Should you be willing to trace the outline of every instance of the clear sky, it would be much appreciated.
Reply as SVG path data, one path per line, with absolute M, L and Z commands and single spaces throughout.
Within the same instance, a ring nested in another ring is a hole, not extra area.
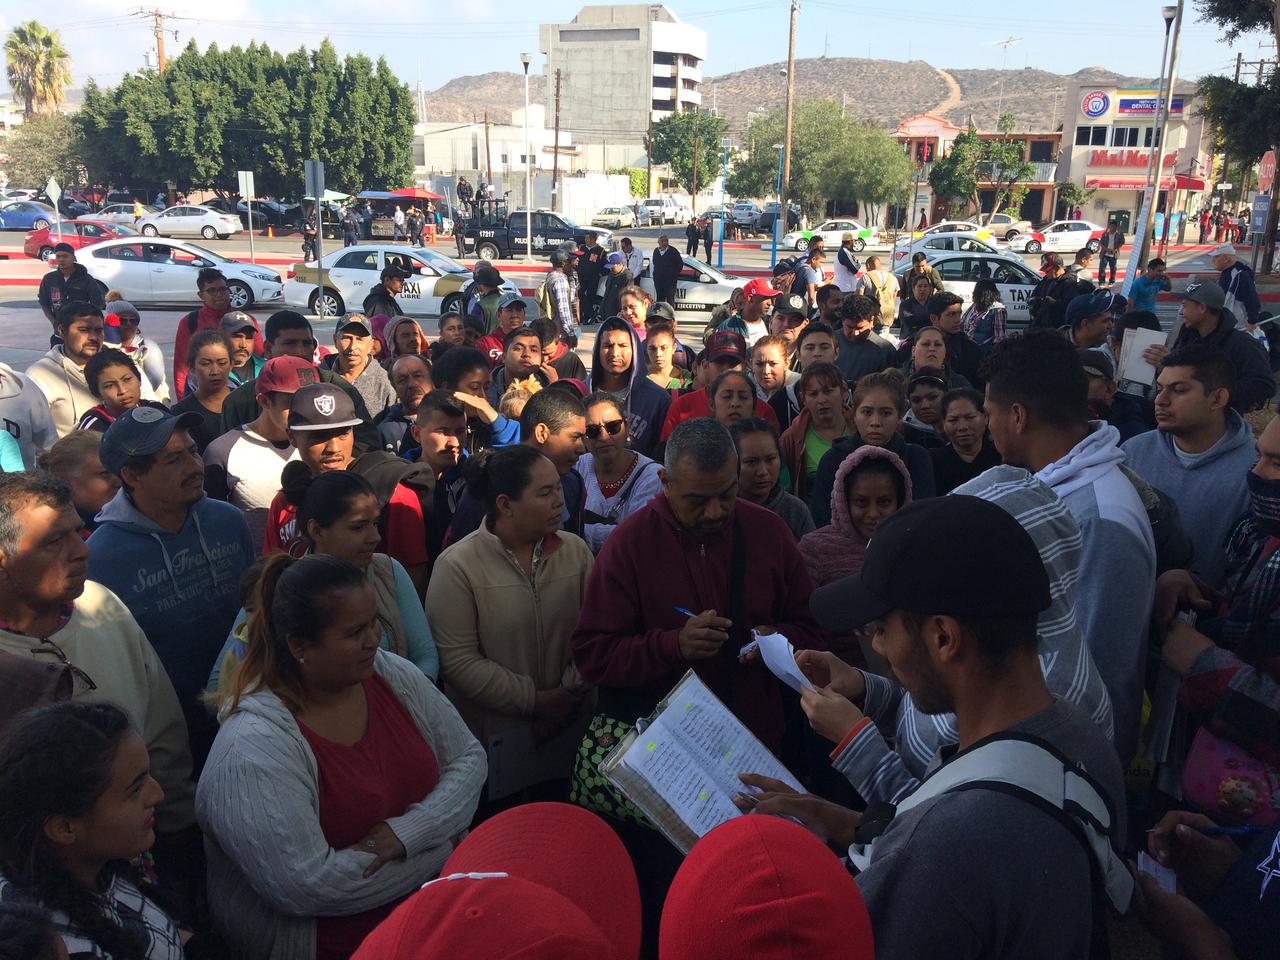
M 867 56 L 895 60 L 922 59 L 942 68 L 987 68 L 1032 66 L 1063 73 L 1097 65 L 1132 75 L 1157 76 L 1163 32 L 1159 3 L 1152 0 L 1077 0 L 1073 3 L 1036 3 L 1025 0 L 879 0 L 801 0 L 796 56 Z M 429 91 L 457 76 L 496 70 L 519 71 L 519 52 L 535 53 L 533 72 L 540 72 L 536 30 L 540 22 L 568 22 L 583 4 L 577 0 L 416 0 L 170 0 L 158 6 L 176 17 L 167 21 L 166 51 L 182 48 L 193 36 L 202 47 L 212 40 L 224 46 L 258 40 L 281 50 L 315 45 L 328 35 L 340 53 L 381 54 L 411 87 L 419 77 Z M 151 19 L 130 15 L 140 0 L 59 0 L 46 6 L 26 0 L 0 0 L 0 31 L 36 13 L 45 24 L 60 30 L 73 58 L 73 74 L 77 87 L 90 75 L 105 85 L 142 66 L 144 51 L 153 45 Z M 669 5 L 679 18 L 707 30 L 709 51 L 704 71 L 711 76 L 786 58 L 789 0 L 680 0 Z M 1237 48 L 1251 60 L 1275 55 L 1260 34 L 1227 46 L 1212 26 L 1196 21 L 1194 0 L 1187 0 L 1178 73 L 1183 78 L 1232 71 Z M 1005 52 L 995 41 L 1018 38 Z

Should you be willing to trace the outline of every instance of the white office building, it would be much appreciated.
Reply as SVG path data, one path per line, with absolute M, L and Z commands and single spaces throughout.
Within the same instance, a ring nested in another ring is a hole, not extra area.
M 706 56 L 706 32 L 681 22 L 668 8 L 660 4 L 585 6 L 570 23 L 540 25 L 540 49 L 547 59 L 544 69 L 547 105 L 555 104 L 555 71 L 561 74 L 560 105 L 561 129 L 572 129 L 584 143 L 612 140 L 635 143 L 643 140 L 651 124 L 678 110 L 688 111 L 702 105 L 702 64 Z

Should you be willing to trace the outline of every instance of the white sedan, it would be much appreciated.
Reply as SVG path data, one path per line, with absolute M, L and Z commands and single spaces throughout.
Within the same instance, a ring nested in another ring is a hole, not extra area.
M 984 240 L 993 240 L 993 236 L 990 230 L 973 221 L 952 221 L 948 220 L 939 222 L 922 230 L 916 230 L 909 234 L 901 234 L 896 241 L 895 246 L 907 246 L 924 237 L 930 236 L 941 233 L 972 233 Z
M 782 240 L 782 245 L 793 249 L 798 252 L 806 250 L 810 239 L 814 236 L 821 236 L 825 244 L 829 256 L 834 256 L 834 251 L 840 247 L 844 233 L 853 233 L 853 250 L 861 252 L 868 244 L 878 244 L 880 240 L 878 227 L 866 227 L 856 220 L 848 219 L 827 220 L 811 230 L 798 230 L 787 233 Z
M 893 269 L 908 265 L 912 256 L 918 252 L 923 252 L 927 255 L 931 255 L 935 252 L 952 251 L 972 253 L 1000 253 L 995 244 L 995 240 L 988 236 L 987 240 L 979 239 L 976 234 L 969 232 L 939 232 L 923 236 L 906 246 L 895 249 Z
M 1020 257 L 1002 252 L 928 252 L 928 261 L 940 274 L 944 289 L 963 297 L 966 311 L 971 304 L 974 287 L 979 279 L 989 279 L 995 282 L 1007 311 L 1007 330 L 1025 329 L 1030 321 L 1029 296 L 1041 277 L 1027 266 Z M 908 264 L 894 267 L 901 281 L 910 268 Z
M 133 302 L 175 304 L 199 304 L 195 279 L 201 268 L 216 267 L 227 277 L 232 308 L 245 309 L 256 303 L 278 303 L 282 300 L 281 278 L 269 268 L 227 258 L 195 244 L 172 240 L 126 237 L 106 241 L 76 251 L 76 258 L 93 278 L 109 289 L 119 290 L 125 299 Z
M 1094 223 L 1082 220 L 1058 220 L 1041 229 L 1017 236 L 1009 241 L 1009 249 L 1033 254 L 1045 251 L 1074 253 L 1083 248 L 1096 252 L 1101 246 L 1100 240 L 1106 228 Z
M 107 220 L 111 222 L 133 226 L 137 218 L 135 214 L 135 208 L 133 204 L 119 203 L 105 206 L 97 213 L 91 215 L 95 219 Z M 161 212 L 157 207 L 143 204 L 142 209 L 143 216 L 154 216 Z
M 472 279 L 472 271 L 461 263 L 430 248 L 387 244 L 364 244 L 340 249 L 324 256 L 321 262 L 309 261 L 292 264 L 282 295 L 287 305 L 303 308 L 316 315 L 337 316 L 345 312 L 360 310 L 366 297 L 380 282 L 380 274 L 389 256 L 398 258 L 414 272 L 395 299 L 405 314 L 417 317 L 437 317 L 445 310 L 462 308 L 462 291 Z M 517 285 L 504 279 L 503 291 L 518 293 Z M 317 292 L 322 280 L 323 294 Z
M 742 279 L 722 272 L 691 256 L 685 255 L 683 268 L 677 280 L 675 311 L 691 313 L 708 318 L 713 309 L 728 300 L 732 292 L 746 282 Z M 650 297 L 656 299 L 656 291 L 652 280 L 649 259 L 645 256 L 643 268 L 635 282 L 648 293 Z
M 146 215 L 137 221 L 136 226 L 144 236 L 200 236 L 206 239 L 218 238 L 224 239 L 243 230 L 239 217 L 204 206 L 185 204 L 172 207 L 155 214 Z
M 635 226 L 635 215 L 629 207 L 615 207 L 604 207 L 594 215 L 591 221 L 592 225 L 617 229 Z

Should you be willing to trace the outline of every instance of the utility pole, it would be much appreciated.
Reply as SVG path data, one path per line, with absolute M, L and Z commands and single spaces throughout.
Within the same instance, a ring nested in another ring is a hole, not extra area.
M 780 228 L 785 235 L 789 221 L 789 200 L 788 202 L 791 153 L 793 108 L 795 77 L 795 39 L 800 0 L 791 0 L 785 111 L 785 128 L 778 216 L 773 224 L 776 237 Z
M 490 142 L 490 125 L 487 110 L 484 113 L 485 146 L 486 158 L 486 172 L 487 182 L 491 187 L 493 184 Z
M 560 112 L 561 94 L 561 70 L 557 68 L 555 72 L 554 119 L 553 162 L 552 197 L 552 210 L 559 210 L 558 166 L 559 154 Z
M 652 140 L 652 108 L 647 112 L 648 116 L 648 128 L 646 136 L 646 175 L 647 177 L 645 191 L 646 197 L 652 190 L 652 148 L 651 144 Z
M 1184 4 L 1184 0 L 1178 0 L 1172 21 L 1166 16 L 1165 46 L 1168 51 L 1168 64 L 1166 73 L 1163 51 L 1161 68 L 1162 80 L 1157 89 L 1155 132 L 1160 139 L 1154 144 L 1148 168 L 1146 193 L 1138 219 L 1136 241 L 1130 255 L 1123 292 L 1127 295 L 1133 280 L 1139 274 L 1139 268 L 1147 263 L 1151 247 L 1151 236 L 1160 189 L 1169 115 L 1176 79 L 1176 59 Z M 1172 26 L 1172 42 L 1169 37 L 1169 27 Z M 1166 212 L 1166 217 L 1172 214 L 1171 209 Z
M 163 23 L 164 15 L 157 9 L 152 11 L 154 19 L 154 31 L 157 48 L 158 69 L 161 74 L 165 71 L 166 64 L 164 46 L 164 38 Z
M 698 163 L 700 150 L 699 133 L 700 109 L 695 107 L 695 114 L 693 136 L 693 156 L 691 202 L 691 209 L 696 215 L 696 198 L 698 186 Z

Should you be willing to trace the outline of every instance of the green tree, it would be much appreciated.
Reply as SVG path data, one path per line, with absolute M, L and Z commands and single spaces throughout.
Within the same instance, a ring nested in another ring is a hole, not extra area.
M 70 118 L 60 113 L 44 116 L 34 116 L 16 127 L 5 142 L 5 155 L 4 168 L 11 181 L 42 186 L 51 175 L 64 185 L 76 183 L 83 178 L 83 170 L 79 154 L 79 139 L 75 127 Z
M 928 179 L 934 193 L 938 196 L 947 199 L 953 214 L 962 215 L 971 206 L 977 208 L 980 169 L 985 157 L 985 146 L 974 127 L 970 126 L 967 130 L 957 135 L 947 152 L 933 160 Z
M 1034 165 L 1025 159 L 1025 144 L 1011 138 L 1016 119 L 1009 113 L 1003 113 L 998 122 L 999 137 L 983 139 L 972 126 L 957 137 L 948 153 L 934 161 L 929 180 L 936 194 L 950 199 L 953 212 L 961 216 L 981 211 L 980 191 L 983 185 L 989 184 L 995 194 L 992 214 L 1004 208 L 1020 206 L 1027 191 L 1026 183 L 1034 174 Z
M 26 115 L 31 116 L 55 112 L 64 103 L 66 86 L 70 83 L 70 56 L 56 31 L 51 31 L 38 21 L 29 20 L 14 28 L 6 39 L 5 48 L 7 75 L 13 94 L 23 101 Z
M 1073 181 L 1063 180 L 1055 183 L 1057 202 L 1069 209 L 1079 207 L 1083 208 L 1096 192 L 1096 188 L 1084 188 Z
M 670 165 L 675 180 L 693 196 L 695 189 L 705 188 L 716 177 L 721 165 L 721 140 L 728 127 L 726 119 L 697 111 L 673 113 L 652 126 L 649 148 L 653 163 Z

